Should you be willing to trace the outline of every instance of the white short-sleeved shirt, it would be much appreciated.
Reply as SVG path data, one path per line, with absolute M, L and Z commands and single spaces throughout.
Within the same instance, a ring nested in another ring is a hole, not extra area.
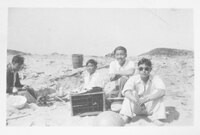
M 114 74 L 119 71 L 126 71 L 132 69 L 136 68 L 135 67 L 135 65 L 133 61 L 127 60 L 126 60 L 124 65 L 123 66 L 119 65 L 119 64 L 117 60 L 115 60 L 111 62 L 110 65 L 109 70 L 109 74 Z
M 103 79 L 102 81 L 102 77 L 101 77 L 99 72 L 95 71 L 91 76 L 87 71 L 84 75 L 84 87 L 82 88 L 87 89 L 92 89 L 92 87 L 99 87 L 103 88 L 104 84 Z
M 129 79 L 126 83 L 123 89 L 122 93 L 124 96 L 125 91 L 129 90 L 136 91 L 136 93 L 140 96 L 138 97 L 144 96 L 155 93 L 156 92 L 160 89 L 165 90 L 166 88 L 164 83 L 160 77 L 158 76 L 154 76 L 150 75 L 149 79 L 146 85 L 146 87 L 144 84 L 141 79 L 140 75 L 139 74 L 134 76 L 133 76 L 129 78 Z

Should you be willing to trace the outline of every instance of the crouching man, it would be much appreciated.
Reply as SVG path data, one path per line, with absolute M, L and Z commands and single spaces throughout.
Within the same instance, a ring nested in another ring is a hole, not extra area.
M 37 97 L 35 91 L 31 88 L 29 86 L 23 85 L 20 83 L 20 80 L 18 72 L 22 69 L 23 69 L 24 61 L 24 57 L 20 56 L 21 55 L 17 55 L 12 58 L 12 63 L 9 63 L 7 66 L 7 88 L 6 92 L 7 94 L 22 95 L 26 97 L 27 98 L 27 102 L 29 103 L 36 102 Z
M 137 115 L 144 114 L 148 115 L 148 118 L 157 125 L 164 125 L 164 124 L 161 120 L 166 119 L 165 108 L 163 101 L 163 97 L 165 94 L 165 86 L 163 82 L 159 76 L 151 75 L 150 73 L 152 69 L 152 64 L 150 60 L 145 58 L 143 58 L 138 62 L 138 66 L 139 74 L 131 77 L 127 82 L 124 87 L 122 94 L 125 96 L 120 113 L 125 122 L 129 122 L 133 117 Z
M 135 71 L 135 66 L 134 62 L 131 61 L 126 59 L 127 55 L 127 51 L 125 47 L 121 46 L 118 46 L 114 51 L 115 60 L 110 63 L 109 72 L 110 77 L 110 81 L 115 81 L 115 89 L 111 92 L 109 96 L 120 97 L 122 97 L 121 92 L 125 84 L 129 77 L 133 75 Z

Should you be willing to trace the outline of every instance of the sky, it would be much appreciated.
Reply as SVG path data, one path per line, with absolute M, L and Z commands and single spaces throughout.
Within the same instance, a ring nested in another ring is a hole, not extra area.
M 123 46 L 127 48 L 129 56 L 135 56 L 146 52 L 156 48 L 171 48 L 193 50 L 193 11 L 190 9 L 154 9 L 146 8 L 142 9 L 132 8 L 9 8 L 8 13 L 8 44 L 7 48 L 35 54 L 47 54 L 55 52 L 65 54 L 69 54 L 80 53 L 86 55 L 92 55 L 103 56 L 113 51 L 116 46 Z

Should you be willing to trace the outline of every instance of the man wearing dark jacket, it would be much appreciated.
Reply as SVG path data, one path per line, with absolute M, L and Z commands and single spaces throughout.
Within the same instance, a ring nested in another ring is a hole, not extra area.
M 29 94 L 29 97 L 32 96 L 32 98 L 36 100 L 37 98 L 37 97 L 33 89 L 25 85 L 22 85 L 20 82 L 20 80 L 18 72 L 23 68 L 24 62 L 24 57 L 20 56 L 21 55 L 17 55 L 13 57 L 12 62 L 7 65 L 7 88 L 6 93 L 9 94 L 18 94 L 26 92 Z M 28 94 L 23 94 L 26 95 Z

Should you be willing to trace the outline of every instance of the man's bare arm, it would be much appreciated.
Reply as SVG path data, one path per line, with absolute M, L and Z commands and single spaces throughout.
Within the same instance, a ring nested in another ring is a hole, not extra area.
M 149 95 L 150 100 L 154 100 L 162 97 L 165 95 L 165 90 L 163 89 L 158 89 L 156 93 Z
M 133 69 L 135 68 L 124 71 L 119 71 L 115 73 L 115 74 L 123 76 L 130 76 L 134 74 L 135 73 L 135 69 Z
M 149 95 L 140 99 L 140 105 L 141 105 L 150 101 L 163 97 L 165 94 L 165 90 L 161 89 L 159 89 L 156 93 Z
M 126 71 L 119 71 L 112 74 L 110 74 L 110 81 L 114 81 L 118 79 L 122 76 L 130 76 L 134 74 L 135 73 L 135 69 L 130 69 Z
M 139 98 L 135 91 L 132 92 L 131 90 L 127 90 L 126 92 L 125 90 L 124 96 L 130 100 L 135 103 L 139 101 Z

